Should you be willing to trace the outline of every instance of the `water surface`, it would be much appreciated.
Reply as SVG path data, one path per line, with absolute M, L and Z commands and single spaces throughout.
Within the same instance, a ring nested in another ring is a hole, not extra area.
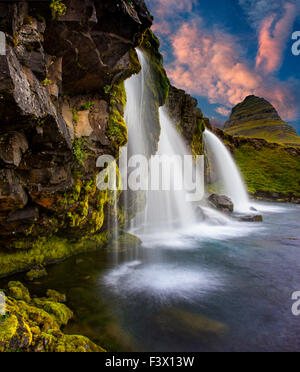
M 267 204 L 263 207 L 264 223 L 241 223 L 215 220 L 211 217 L 210 221 L 181 230 L 170 232 L 157 231 L 150 234 L 142 234 L 143 244 L 142 248 L 119 254 L 117 265 L 115 253 L 104 251 L 78 256 L 49 267 L 49 276 L 30 286 L 31 292 L 41 297 L 49 287 L 68 294 L 68 306 L 75 311 L 75 318 L 66 329 L 67 333 L 85 334 L 110 351 L 300 351 L 300 318 L 291 315 L 292 293 L 300 290 L 300 207 L 283 204 Z

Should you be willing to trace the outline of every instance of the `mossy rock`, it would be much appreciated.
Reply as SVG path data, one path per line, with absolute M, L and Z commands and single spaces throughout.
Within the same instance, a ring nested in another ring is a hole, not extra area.
M 65 303 L 66 301 L 66 295 L 64 294 L 62 294 L 54 290 L 50 289 L 48 290 L 47 291 L 46 295 L 50 300 L 61 303 Z
M 30 302 L 31 300 L 31 298 L 28 290 L 22 283 L 14 281 L 12 281 L 8 283 L 8 294 L 13 298 L 17 300 L 25 301 L 26 302 Z
M 47 276 L 48 274 L 45 268 L 41 265 L 38 265 L 36 266 L 28 272 L 26 274 L 26 279 L 30 281 L 34 281 L 34 280 L 42 278 Z
M 105 350 L 95 344 L 86 337 L 78 335 L 66 335 L 60 330 L 61 325 L 67 324 L 73 314 L 72 311 L 62 304 L 49 299 L 36 299 L 32 300 L 27 289 L 20 282 L 10 282 L 7 292 L 6 305 L 7 316 L 0 324 L 0 352 L 103 352 Z M 21 301 L 10 296 L 10 288 L 19 288 L 27 294 Z M 51 292 L 52 296 L 55 293 Z
M 46 237 L 42 237 L 35 240 L 31 243 L 32 248 L 29 250 L 21 250 L 14 252 L 0 252 L 0 260 L 1 264 L 0 269 L 0 278 L 11 274 L 27 270 L 39 264 L 43 264 L 44 265 L 55 262 L 80 253 L 95 251 L 105 246 L 108 240 L 108 236 L 107 232 L 82 237 L 76 240 L 66 238 L 62 238 L 58 236 Z

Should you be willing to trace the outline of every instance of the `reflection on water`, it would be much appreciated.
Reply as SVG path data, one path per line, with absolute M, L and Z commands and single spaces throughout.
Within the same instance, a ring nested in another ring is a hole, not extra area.
M 223 216 L 211 216 L 211 221 L 176 232 L 158 232 L 142 236 L 143 245 L 128 263 L 126 252 L 120 254 L 120 264 L 115 267 L 108 253 L 104 251 L 83 255 L 49 267 L 49 276 L 36 284 L 30 284 L 32 292 L 40 296 L 49 288 L 56 289 L 67 294 L 68 304 L 75 312 L 75 320 L 67 327 L 66 332 L 84 334 L 109 350 L 132 351 L 298 351 L 300 346 L 299 319 L 291 314 L 291 294 L 300 289 L 300 207 L 272 204 L 255 205 L 256 209 L 264 211 L 265 221 L 261 224 L 240 223 Z

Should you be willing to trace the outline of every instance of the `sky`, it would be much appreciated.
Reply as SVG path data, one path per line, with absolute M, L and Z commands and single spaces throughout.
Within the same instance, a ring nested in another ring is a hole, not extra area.
M 197 98 L 198 104 L 205 116 L 220 125 L 226 121 L 233 107 L 247 96 L 253 94 L 266 99 L 274 105 L 283 119 L 294 126 L 300 135 L 300 56 L 293 55 L 292 50 L 293 43 L 292 36 L 293 32 L 300 31 L 300 0 L 146 0 L 146 4 L 154 17 L 153 31 L 160 40 L 166 70 L 172 84 Z

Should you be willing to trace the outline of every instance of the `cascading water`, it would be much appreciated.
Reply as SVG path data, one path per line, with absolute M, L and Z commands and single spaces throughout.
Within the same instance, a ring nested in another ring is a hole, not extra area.
M 196 218 L 193 204 L 187 200 L 187 195 L 183 187 L 179 190 L 176 190 L 175 183 L 179 180 L 184 180 L 184 176 L 182 159 L 187 155 L 191 155 L 170 117 L 165 107 L 159 108 L 159 114 L 161 126 L 161 133 L 157 155 L 161 157 L 165 156 L 173 160 L 173 172 L 170 184 L 170 190 L 165 191 L 163 190 L 148 192 L 148 206 L 146 210 L 147 217 L 146 220 L 153 228 L 154 225 L 159 226 L 165 229 L 176 226 L 183 227 L 195 222 Z M 151 161 L 154 162 L 153 156 Z
M 165 156 L 173 162 L 172 175 L 169 190 L 162 190 L 160 183 L 158 191 L 146 191 L 146 207 L 144 211 L 138 214 L 133 222 L 133 228 L 152 228 L 159 227 L 165 229 L 169 227 L 180 226 L 194 222 L 196 217 L 194 212 L 192 203 L 187 201 L 184 189 L 176 190 L 175 184 L 179 179 L 184 180 L 183 169 L 183 159 L 185 155 L 191 155 L 184 142 L 168 115 L 166 108 L 160 108 L 159 113 L 161 128 L 161 132 L 157 155 L 160 156 Z M 145 81 L 152 78 L 149 64 L 142 51 L 137 50 L 138 57 L 141 65 L 141 72 L 125 81 L 125 86 L 127 97 L 127 102 L 125 112 L 125 119 L 128 130 L 128 157 L 135 155 L 144 155 L 148 157 L 151 153 L 150 149 L 151 145 L 147 128 L 151 127 L 151 122 L 147 123 L 149 116 L 146 110 L 149 104 L 148 98 L 149 94 Z M 153 175 L 152 171 L 156 157 L 151 157 L 149 174 Z M 156 181 L 151 177 L 149 184 Z M 176 157 L 181 159 L 177 162 Z
M 205 130 L 204 137 L 205 148 L 208 156 L 213 159 L 213 163 L 216 169 L 217 175 L 224 189 L 224 194 L 233 200 L 236 212 L 249 212 L 250 207 L 248 195 L 242 177 L 232 156 L 220 139 L 214 134 L 208 130 Z

